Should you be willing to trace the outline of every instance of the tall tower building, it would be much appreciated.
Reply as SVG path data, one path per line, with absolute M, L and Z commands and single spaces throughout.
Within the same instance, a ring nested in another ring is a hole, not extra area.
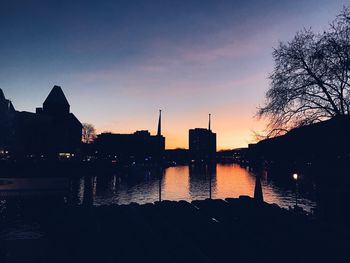
M 215 161 L 216 155 L 216 133 L 211 132 L 211 113 L 209 116 L 208 129 L 202 128 L 189 129 L 189 146 L 190 158 L 196 162 L 210 162 Z

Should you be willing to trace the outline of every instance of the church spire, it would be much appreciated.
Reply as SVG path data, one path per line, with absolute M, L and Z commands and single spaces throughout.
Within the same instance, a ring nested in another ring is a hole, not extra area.
M 211 115 L 209 112 L 209 117 L 208 130 L 211 131 Z
M 157 136 L 161 136 L 161 110 L 159 110 L 159 118 L 158 125 Z

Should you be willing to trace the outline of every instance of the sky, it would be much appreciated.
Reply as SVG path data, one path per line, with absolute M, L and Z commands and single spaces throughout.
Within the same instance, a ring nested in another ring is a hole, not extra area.
M 228 1 L 216 0 L 167 0 L 63 1 L 1 0 L 0 13 L 0 87 L 19 111 L 33 111 L 41 105 L 54 85 L 61 86 L 71 106 L 71 110 L 80 121 L 93 124 L 98 132 L 132 133 L 137 130 L 148 130 L 153 134 L 157 133 L 158 109 L 162 109 L 162 132 L 166 139 L 166 148 L 188 148 L 188 129 L 208 126 L 208 113 L 212 114 L 212 130 L 217 133 L 217 146 L 218 150 L 245 147 L 254 140 L 253 131 L 262 132 L 267 120 L 259 120 L 255 116 L 258 107 L 263 105 L 265 92 L 269 89 L 268 75 L 273 69 L 272 51 L 279 41 L 290 41 L 298 30 L 311 27 L 317 32 L 327 29 L 328 23 L 350 2 L 339 0 L 263 0 Z

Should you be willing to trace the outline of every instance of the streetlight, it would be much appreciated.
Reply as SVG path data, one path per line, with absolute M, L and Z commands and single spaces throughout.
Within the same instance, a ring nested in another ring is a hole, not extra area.
M 299 206 L 298 205 L 298 183 L 299 175 L 296 173 L 293 174 L 293 178 L 295 181 L 295 207 Z
M 298 179 L 298 174 L 296 173 L 293 174 L 293 179 L 297 181 Z

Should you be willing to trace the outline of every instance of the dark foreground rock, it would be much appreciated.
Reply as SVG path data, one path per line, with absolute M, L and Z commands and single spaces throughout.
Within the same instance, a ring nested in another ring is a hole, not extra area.
M 31 220 L 40 225 L 40 230 L 44 233 L 39 239 L 11 240 L 4 238 L 1 242 L 0 262 L 55 262 L 59 263 L 68 262 L 349 262 L 348 249 L 350 237 L 348 225 L 322 222 L 304 215 L 297 215 L 274 205 L 260 204 L 248 197 L 238 199 L 194 201 L 190 203 L 184 201 L 176 202 L 164 201 L 159 203 L 142 205 L 135 204 L 98 207 L 70 207 L 64 206 L 55 209 L 31 211 Z

